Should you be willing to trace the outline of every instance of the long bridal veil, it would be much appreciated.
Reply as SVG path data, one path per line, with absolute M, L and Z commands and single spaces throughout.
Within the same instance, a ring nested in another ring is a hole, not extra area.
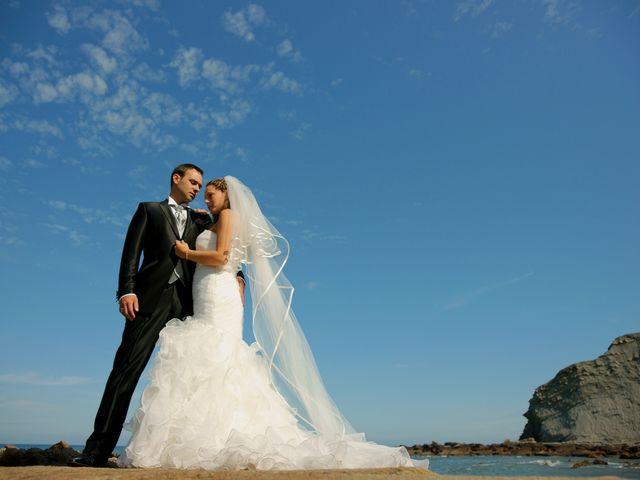
M 229 200 L 233 213 L 233 232 L 230 257 L 233 266 L 238 268 L 244 263 L 252 298 L 252 324 L 256 342 L 268 363 L 271 380 L 278 391 L 293 408 L 302 425 L 327 437 L 340 438 L 348 435 L 364 441 L 364 435 L 358 434 L 340 412 L 324 386 L 311 350 L 291 307 L 294 288 L 283 272 L 289 257 L 289 243 L 263 214 L 251 190 L 233 176 L 226 176 Z

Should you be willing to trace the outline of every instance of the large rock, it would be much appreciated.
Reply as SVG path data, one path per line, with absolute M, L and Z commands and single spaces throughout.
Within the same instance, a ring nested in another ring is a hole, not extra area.
M 66 465 L 74 457 L 78 456 L 79 452 L 70 447 L 66 442 L 61 441 L 44 450 L 39 448 L 19 449 L 12 445 L 5 445 L 5 448 L 0 449 L 0 467 L 18 466 L 39 465 Z
M 537 388 L 530 402 L 529 409 L 524 415 L 528 420 L 520 439 L 531 437 L 540 442 L 634 443 L 640 441 L 640 333 L 634 333 L 616 338 L 605 354 L 594 360 L 577 363 L 563 369 L 549 382 Z

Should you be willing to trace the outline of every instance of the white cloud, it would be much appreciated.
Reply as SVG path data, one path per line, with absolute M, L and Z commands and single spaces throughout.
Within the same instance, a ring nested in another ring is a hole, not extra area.
M 490 33 L 491 38 L 498 38 L 502 36 L 507 32 L 512 29 L 513 25 L 511 22 L 497 22 L 488 26 L 487 29 Z
M 306 285 L 307 289 L 311 290 L 316 289 L 319 285 L 319 283 L 315 281 L 309 281 Z
M 144 149 L 153 148 L 156 152 L 165 150 L 169 147 L 178 143 L 176 136 L 163 127 L 167 125 L 176 126 L 183 118 L 182 107 L 170 95 L 157 93 L 148 93 L 147 89 L 141 86 L 134 80 L 126 79 L 112 95 L 85 98 L 90 121 L 84 125 L 82 135 L 78 136 L 78 142 L 82 148 L 101 151 L 110 156 L 112 149 L 109 134 L 126 137 L 131 144 Z M 153 116 L 159 112 L 161 116 Z
M 302 57 L 300 50 L 294 47 L 291 41 L 285 38 L 276 48 L 277 54 L 281 57 L 290 59 L 295 62 L 301 61 Z
M 18 89 L 12 84 L 6 82 L 0 77 L 0 108 L 7 104 L 13 101 L 18 95 Z
M 28 73 L 29 69 L 28 63 L 20 62 L 14 62 L 7 58 L 2 60 L 2 66 L 8 70 L 14 77 L 18 77 Z
M 89 70 L 65 77 L 58 82 L 57 86 L 57 90 L 60 96 L 68 98 L 78 93 L 87 93 L 95 95 L 104 95 L 107 90 L 107 85 L 100 75 L 90 72 Z
M 62 34 L 66 34 L 70 30 L 71 26 L 69 19 L 65 10 L 61 6 L 55 5 L 53 13 L 47 14 L 47 18 L 49 25 L 55 29 L 58 33 Z
M 14 126 L 17 130 L 24 131 L 28 131 L 42 134 L 51 135 L 57 138 L 61 139 L 65 138 L 61 130 L 58 126 L 52 124 L 46 120 L 30 120 L 26 121 L 22 120 L 17 120 L 14 122 Z
M 121 12 L 113 10 L 106 10 L 99 12 L 95 12 L 92 7 L 79 7 L 71 10 L 71 21 L 72 27 L 78 26 L 103 33 L 102 46 L 111 52 L 124 58 L 128 58 L 131 53 L 146 50 L 149 46 L 148 40 L 141 35 L 133 26 L 127 17 Z
M 38 156 L 42 156 L 46 157 L 50 159 L 57 158 L 60 156 L 56 148 L 50 145 L 43 145 L 38 144 L 30 146 L 29 151 Z
M 117 227 L 123 227 L 125 224 L 122 218 L 112 212 L 97 208 L 85 207 L 58 200 L 49 200 L 48 205 L 55 211 L 77 214 L 85 224 L 110 224 Z M 71 230 L 64 225 L 46 224 L 51 230 L 65 231 Z
M 178 72 L 179 82 L 182 87 L 187 86 L 192 81 L 199 77 L 199 67 L 198 65 L 203 56 L 203 55 L 200 49 L 193 47 L 186 49 L 181 47 L 176 54 L 169 65 L 171 67 L 176 68 Z
M 92 381 L 91 378 L 74 376 L 61 376 L 57 377 L 47 376 L 43 376 L 37 373 L 31 372 L 25 373 L 10 373 L 0 375 L 0 383 L 11 383 L 46 386 L 68 386 L 88 383 Z
M 250 23 L 254 25 L 261 25 L 265 22 L 266 18 L 266 12 L 264 8 L 259 5 L 255 4 L 249 4 L 246 10 L 248 18 Z
M 24 167 L 31 168 L 35 169 L 44 167 L 45 165 L 44 163 L 34 159 L 28 159 L 23 162 Z
M 294 139 L 299 141 L 303 139 L 306 135 L 307 131 L 311 128 L 311 124 L 306 122 L 303 122 L 299 127 L 294 130 L 291 134 Z
M 228 106 L 227 110 L 223 111 L 217 111 L 212 113 L 212 118 L 218 127 L 225 128 L 229 128 L 234 126 L 243 122 L 252 109 L 250 104 L 247 100 L 241 99 L 235 99 L 230 101 L 224 101 Z
M 318 231 L 316 226 L 309 228 L 303 228 L 300 233 L 302 239 L 309 241 L 313 241 L 317 240 L 322 241 L 333 241 L 341 243 L 347 240 L 347 237 L 340 235 L 327 235 L 323 234 Z
M 102 166 L 80 161 L 74 158 L 65 157 L 61 160 L 63 164 L 78 170 L 80 173 L 85 174 L 92 175 L 103 176 L 110 173 L 109 171 L 104 169 Z
M 140 165 L 128 171 L 127 175 L 133 182 L 134 184 L 139 185 L 143 183 L 139 180 L 144 177 L 145 172 L 147 171 L 147 167 L 142 165 Z
M 92 44 L 84 44 L 81 48 L 95 66 L 96 66 L 104 73 L 108 74 L 116 70 L 118 65 L 116 59 L 109 56 L 104 49 Z
M 132 6 L 144 8 L 148 8 L 153 11 L 158 11 L 160 8 L 160 4 L 159 0 L 120 0 L 120 3 L 126 6 L 132 5 Z
M 222 60 L 214 58 L 209 58 L 202 63 L 202 77 L 208 80 L 213 88 L 232 93 L 238 93 L 242 88 L 242 84 L 250 81 L 252 74 L 262 71 L 265 67 L 251 64 L 232 67 Z
M 578 13 L 581 8 L 580 0 L 542 0 L 545 10 L 545 19 L 548 23 L 555 24 L 566 24 Z
M 494 3 L 494 0 L 466 0 L 457 4 L 456 9 L 454 15 L 454 22 L 459 20 L 466 15 L 477 16 L 481 14 Z
M 37 103 L 46 103 L 54 101 L 58 97 L 58 93 L 55 87 L 47 83 L 40 83 L 36 85 L 33 99 Z
M 147 82 L 162 83 L 166 81 L 167 76 L 164 70 L 160 69 L 152 69 L 148 64 L 144 62 L 139 62 L 136 66 L 131 72 L 131 75 L 138 80 L 142 82 Z
M 202 67 L 202 76 L 208 80 L 209 80 L 213 87 L 223 89 L 232 90 L 232 84 L 230 81 L 230 68 L 224 61 L 213 58 L 211 58 L 204 61 Z
M 170 95 L 158 93 L 152 93 L 142 101 L 142 106 L 155 118 L 161 118 L 166 123 L 170 125 L 178 124 L 183 119 L 183 113 L 182 106 L 172 97 Z
M 330 84 L 333 88 L 337 87 L 343 83 L 343 79 L 342 78 L 339 78 L 332 80 Z
M 75 245 L 81 245 L 85 244 L 88 239 L 87 236 L 80 233 L 76 230 L 61 224 L 55 224 L 47 223 L 43 225 L 53 233 L 66 235 Z
M 103 42 L 104 46 L 114 52 L 121 53 L 131 50 L 133 51 L 144 50 L 148 48 L 148 43 L 136 30 L 124 16 L 119 16 L 114 19 L 114 24 L 112 28 L 106 32 Z
M 40 44 L 36 49 L 27 53 L 27 57 L 32 58 L 38 61 L 42 60 L 52 66 L 56 66 L 57 62 L 54 56 L 58 53 L 58 49 L 54 46 L 51 45 L 45 48 Z
M 302 96 L 302 86 L 295 80 L 288 77 L 281 71 L 273 71 L 273 65 L 271 64 L 263 68 L 264 74 L 260 82 L 261 87 L 267 90 L 274 89 L 280 90 L 286 93 L 290 93 L 298 96 Z
M 36 103 L 47 103 L 55 101 L 70 100 L 78 94 L 82 95 L 101 96 L 105 94 L 108 88 L 106 83 L 101 76 L 86 69 L 85 71 L 67 76 L 60 79 L 55 85 L 48 82 L 40 82 L 36 84 L 33 93 L 33 98 Z
M 229 10 L 223 14 L 223 24 L 225 29 L 229 32 L 241 38 L 247 42 L 251 42 L 256 39 L 251 27 L 261 26 L 266 20 L 266 11 L 260 5 L 254 4 L 250 4 L 245 8 L 233 13 Z

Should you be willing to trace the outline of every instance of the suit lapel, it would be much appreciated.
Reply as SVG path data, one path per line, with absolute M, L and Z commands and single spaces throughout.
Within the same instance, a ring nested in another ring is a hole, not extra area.
M 168 200 L 164 200 L 164 201 L 160 203 L 160 207 L 166 218 L 172 230 L 175 235 L 176 239 L 180 239 L 181 237 L 178 229 L 176 220 L 174 215 L 171 210 L 168 204 Z

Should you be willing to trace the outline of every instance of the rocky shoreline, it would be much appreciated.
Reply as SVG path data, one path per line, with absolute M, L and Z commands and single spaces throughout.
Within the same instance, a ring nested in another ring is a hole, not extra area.
M 438 456 L 543 456 L 584 457 L 596 459 L 608 457 L 617 457 L 621 459 L 640 459 L 640 443 L 628 444 L 607 444 L 552 442 L 536 442 L 531 440 L 515 441 L 506 441 L 501 443 L 489 444 L 448 442 L 441 444 L 436 442 L 420 445 L 414 445 L 407 448 L 411 455 Z
M 497 444 L 464 443 L 448 442 L 442 444 L 435 442 L 407 447 L 410 455 L 429 456 L 491 456 L 495 455 L 516 456 L 548 456 L 583 457 L 597 460 L 609 457 L 616 457 L 622 459 L 640 459 L 640 444 L 597 444 L 575 443 L 554 443 L 527 441 L 507 441 Z M 80 453 L 71 447 L 63 440 L 46 449 L 35 448 L 27 449 L 21 449 L 11 445 L 6 445 L 0 449 L 0 467 L 43 466 L 66 466 L 69 461 Z M 109 464 L 116 469 L 114 457 Z

